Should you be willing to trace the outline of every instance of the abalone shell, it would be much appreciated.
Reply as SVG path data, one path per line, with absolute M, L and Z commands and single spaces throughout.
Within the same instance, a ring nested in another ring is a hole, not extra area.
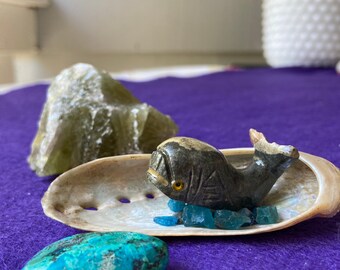
M 49 217 L 72 227 L 84 230 L 105 232 L 118 231 L 132 231 L 157 236 L 189 236 L 236 235 L 255 234 L 284 229 L 303 221 L 315 217 L 333 217 L 340 209 L 340 170 L 327 160 L 300 151 L 300 158 L 288 171 L 283 174 L 263 201 L 262 206 L 276 206 L 280 218 L 279 222 L 274 224 L 243 227 L 238 230 L 227 230 L 186 227 L 182 225 L 164 227 L 153 222 L 154 217 L 161 216 L 170 216 L 174 214 L 168 207 L 169 198 L 150 182 L 144 181 L 151 155 L 146 154 L 117 156 L 100 159 L 79 166 L 65 173 L 54 180 L 43 197 L 42 202 L 44 213 Z M 236 168 L 246 168 L 252 159 L 254 149 L 246 148 L 226 149 L 221 151 Z

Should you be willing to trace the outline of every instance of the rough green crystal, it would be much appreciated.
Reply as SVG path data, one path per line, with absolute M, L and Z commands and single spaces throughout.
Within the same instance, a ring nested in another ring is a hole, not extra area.
M 51 270 L 68 269 L 83 269 L 94 270 L 98 269 L 107 270 L 125 270 L 144 269 L 157 270 L 166 269 L 168 261 L 168 251 L 166 243 L 157 238 L 141 234 L 128 232 L 116 232 L 112 233 L 93 233 L 79 234 L 65 238 L 46 247 L 38 253 L 24 266 L 23 270 L 40 270 L 47 269 Z
M 40 176 L 58 174 L 78 165 L 101 157 L 124 154 L 148 152 L 155 150 L 158 144 L 177 133 L 178 129 L 176 125 L 169 116 L 164 115 L 149 105 L 142 103 L 129 92 L 123 85 L 111 78 L 110 74 L 100 71 L 89 64 L 77 64 L 61 72 L 52 83 L 48 90 L 47 100 L 44 107 L 39 124 L 39 129 L 33 142 L 29 162 L 32 169 Z

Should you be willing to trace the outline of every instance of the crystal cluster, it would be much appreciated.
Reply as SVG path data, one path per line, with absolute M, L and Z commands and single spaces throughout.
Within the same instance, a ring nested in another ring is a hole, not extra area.
M 171 210 L 176 213 L 177 216 L 163 216 L 154 218 L 154 222 L 164 226 L 173 226 L 181 223 L 187 227 L 201 227 L 213 229 L 215 228 L 231 230 L 236 230 L 248 226 L 258 224 L 263 225 L 276 223 L 280 220 L 275 206 L 269 206 L 257 207 L 252 211 L 246 208 L 244 208 L 236 212 L 228 210 L 212 210 L 205 207 L 186 204 L 180 201 L 169 199 L 168 205 Z M 180 219 L 178 216 L 180 213 Z
M 108 73 L 100 71 L 88 64 L 77 64 L 61 72 L 51 84 L 48 90 L 47 99 L 40 119 L 38 131 L 32 145 L 32 149 L 29 159 L 30 167 L 40 176 L 52 175 L 61 173 L 80 164 L 99 158 L 114 155 L 149 152 L 155 150 L 158 144 L 177 133 L 178 129 L 176 125 L 169 116 L 164 115 L 149 105 L 142 103 L 129 92 L 123 85 L 111 78 Z

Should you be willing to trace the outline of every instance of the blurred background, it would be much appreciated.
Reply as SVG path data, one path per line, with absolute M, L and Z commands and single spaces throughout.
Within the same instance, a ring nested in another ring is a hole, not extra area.
M 63 69 L 77 62 L 86 62 L 111 72 L 179 66 L 201 66 L 217 69 L 230 66 L 251 67 L 270 65 L 274 67 L 295 66 L 334 66 L 340 58 L 340 0 L 263 0 L 185 0 L 99 0 L 0 0 L 0 83 L 23 83 L 53 77 Z

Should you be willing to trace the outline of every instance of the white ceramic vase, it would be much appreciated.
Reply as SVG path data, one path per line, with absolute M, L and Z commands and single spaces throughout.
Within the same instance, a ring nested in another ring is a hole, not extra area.
M 271 66 L 276 67 L 307 66 L 335 66 L 337 61 L 340 60 L 340 0 L 263 0 L 263 43 L 264 55 L 267 61 Z

